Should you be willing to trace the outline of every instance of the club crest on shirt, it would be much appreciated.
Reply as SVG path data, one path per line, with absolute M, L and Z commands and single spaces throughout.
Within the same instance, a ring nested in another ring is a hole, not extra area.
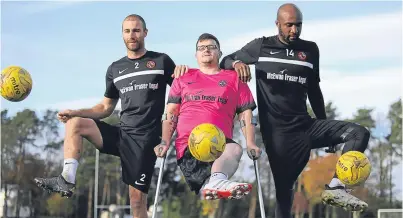
M 300 60 L 305 60 L 306 58 L 306 54 L 304 52 L 300 52 L 299 51 L 298 56 Z
M 146 65 L 147 67 L 147 68 L 151 69 L 155 67 L 155 62 L 151 60 L 149 61 L 148 61 Z
M 227 82 L 225 80 L 221 80 L 219 83 L 219 86 L 223 87 L 226 86 Z

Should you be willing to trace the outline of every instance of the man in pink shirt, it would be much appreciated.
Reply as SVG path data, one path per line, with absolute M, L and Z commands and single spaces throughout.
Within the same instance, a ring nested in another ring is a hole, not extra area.
M 241 123 L 242 131 L 245 137 L 248 151 L 255 150 L 256 158 L 260 157 L 261 151 L 255 144 L 255 135 L 252 112 L 256 107 L 252 94 L 246 83 L 240 81 L 236 72 L 231 70 L 223 70 L 219 68 L 219 59 L 222 55 L 218 39 L 210 34 L 205 33 L 200 36 L 196 44 L 196 58 L 200 69 L 189 69 L 188 73 L 174 80 L 170 90 L 166 110 L 166 116 L 162 124 L 162 139 L 160 145 L 155 147 L 157 157 L 164 157 L 169 147 L 169 143 L 175 130 L 177 131 L 177 138 L 175 144 L 178 164 L 191 190 L 197 194 L 201 192 L 203 199 L 234 198 L 240 198 L 249 193 L 252 185 L 245 183 L 240 183 L 228 180 L 237 170 L 243 151 L 241 146 L 232 140 L 233 134 L 234 118 L 237 113 Z M 226 146 L 224 151 L 218 159 L 211 163 L 203 162 L 194 158 L 188 149 L 188 137 L 193 128 L 202 123 L 210 123 L 215 125 L 223 131 L 226 137 Z

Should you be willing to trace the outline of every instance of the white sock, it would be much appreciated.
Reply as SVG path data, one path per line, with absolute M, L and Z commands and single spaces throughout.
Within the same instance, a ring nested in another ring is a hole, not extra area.
M 63 176 L 66 181 L 70 183 L 75 184 L 76 170 L 77 172 L 78 164 L 79 164 L 77 160 L 72 158 L 68 158 L 70 159 L 65 159 L 64 162 L 63 171 L 61 175 Z
M 345 185 L 337 178 L 333 178 L 330 183 L 329 186 L 330 187 L 342 186 L 345 187 Z
M 223 179 L 227 180 L 228 178 L 224 173 L 218 172 L 213 173 L 211 174 L 209 182 L 211 182 L 218 179 Z

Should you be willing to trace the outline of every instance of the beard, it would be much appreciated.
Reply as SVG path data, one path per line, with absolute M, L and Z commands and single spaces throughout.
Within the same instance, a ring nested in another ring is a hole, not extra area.
M 291 39 L 290 35 L 286 35 L 281 29 L 281 25 L 278 29 L 279 34 L 282 39 L 288 44 L 290 44 L 298 40 L 299 40 L 299 34 L 296 34 L 294 39 Z
M 136 41 L 134 45 L 135 46 L 133 46 L 129 44 L 134 42 L 131 41 L 129 42 L 125 42 L 125 44 L 128 50 L 133 51 L 131 52 L 135 52 L 139 51 L 144 48 L 144 43 L 140 41 Z

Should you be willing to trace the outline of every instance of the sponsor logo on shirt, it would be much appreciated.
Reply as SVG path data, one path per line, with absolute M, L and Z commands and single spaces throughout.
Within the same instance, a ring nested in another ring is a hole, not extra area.
M 134 80 L 129 83 L 129 86 L 123 87 L 120 90 L 121 93 L 123 94 L 127 92 L 135 91 L 140 90 L 147 90 L 145 89 L 157 90 L 159 88 L 158 83 L 147 83 L 137 84 L 136 85 L 135 80 Z
M 185 100 L 189 102 L 190 101 L 203 101 L 218 102 L 224 104 L 226 104 L 228 101 L 228 99 L 221 96 L 205 95 L 200 94 L 203 93 L 199 91 L 194 94 L 189 94 L 185 95 Z
M 301 84 L 305 84 L 307 79 L 306 77 L 296 76 L 289 75 L 284 72 L 288 70 L 287 69 L 283 69 L 285 70 L 279 71 L 279 73 L 272 73 L 268 72 L 267 75 L 267 79 L 274 80 L 280 80 L 292 82 L 297 82 Z

